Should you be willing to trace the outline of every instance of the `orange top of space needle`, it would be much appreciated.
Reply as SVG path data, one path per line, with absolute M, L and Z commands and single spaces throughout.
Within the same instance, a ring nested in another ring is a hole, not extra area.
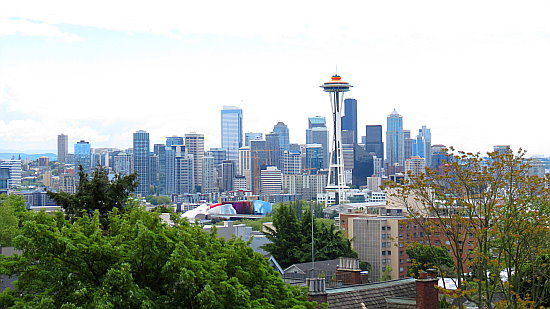
M 329 82 L 324 83 L 321 87 L 324 88 L 325 93 L 326 92 L 344 92 L 349 91 L 349 88 L 353 86 L 346 82 L 342 81 L 340 76 L 336 75 L 334 75 Z

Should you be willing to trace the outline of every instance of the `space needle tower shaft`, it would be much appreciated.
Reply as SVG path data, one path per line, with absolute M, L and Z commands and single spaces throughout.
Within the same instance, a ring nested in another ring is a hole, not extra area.
M 326 189 L 327 195 L 326 201 L 328 201 L 328 192 L 335 192 L 335 204 L 338 204 L 345 199 L 345 191 L 349 188 L 346 186 L 345 179 L 342 144 L 341 123 L 342 106 L 344 99 L 344 92 L 348 92 L 351 86 L 349 83 L 342 81 L 340 76 L 334 75 L 329 82 L 324 83 L 321 87 L 330 95 L 333 119 L 333 140 L 331 149 L 328 182 Z

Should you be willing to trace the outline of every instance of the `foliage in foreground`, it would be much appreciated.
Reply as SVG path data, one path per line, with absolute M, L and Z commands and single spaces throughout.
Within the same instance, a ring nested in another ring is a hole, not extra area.
M 462 296 L 475 303 L 481 308 L 494 308 L 498 293 L 505 298 L 500 305 L 510 308 L 524 308 L 527 304 L 535 308 L 550 306 L 550 269 L 547 258 L 550 254 L 550 191 L 547 186 L 549 179 L 529 175 L 530 163 L 522 149 L 516 153 L 509 149 L 504 152 L 489 153 L 486 159 L 477 154 L 460 152 L 448 155 L 448 160 L 439 171 L 427 169 L 426 173 L 413 178 L 408 184 L 396 186 L 397 192 L 394 197 L 407 207 L 412 217 L 418 225 L 424 227 L 426 235 L 441 232 L 446 238 L 453 257 L 458 289 L 453 295 Z M 502 280 L 500 276 L 504 272 L 509 280 Z
M 408 275 L 418 278 L 420 270 L 437 269 L 441 274 L 443 269 L 452 268 L 454 264 L 451 256 L 445 248 L 417 243 L 412 243 L 407 245 L 406 252 L 410 260 L 411 264 L 408 268 Z
M 93 171 L 91 180 L 80 165 L 79 170 L 79 183 L 76 194 L 72 194 L 64 192 L 47 192 L 48 196 L 55 200 L 57 204 L 61 206 L 68 218 L 71 222 L 86 213 L 90 218 L 93 215 L 95 210 L 99 211 L 102 223 L 105 224 L 108 213 L 115 208 L 123 210 L 126 205 L 128 198 L 137 186 L 137 174 L 123 175 L 116 175 L 113 181 L 109 180 L 107 170 L 103 168 L 98 168 Z
M 273 212 L 273 229 L 265 233 L 267 238 L 273 242 L 264 246 L 265 250 L 271 253 L 284 268 L 296 263 L 311 262 L 311 242 L 312 226 L 311 213 L 307 208 L 303 213 L 300 219 L 292 203 L 287 204 L 280 204 Z M 340 231 L 336 230 L 334 223 L 328 224 L 323 219 L 314 219 L 315 259 L 319 261 L 335 259 L 341 257 L 357 257 L 357 253 L 351 248 L 351 243 Z
M 179 221 L 173 228 L 162 223 L 157 214 L 146 212 L 138 208 L 132 208 L 121 214 L 115 209 L 109 216 L 109 230 L 101 229 L 99 210 L 91 217 L 85 216 L 76 219 L 74 223 L 69 222 L 61 213 L 51 216 L 42 212 L 30 215 L 15 242 L 17 247 L 23 250 L 22 256 L 0 257 L 0 273 L 19 275 L 15 290 L 7 290 L 0 294 L 0 307 L 29 308 L 243 308 L 314 308 L 314 303 L 306 301 L 305 291 L 285 284 L 264 258 L 250 249 L 243 241 L 236 239 L 225 241 L 202 231 L 201 227 Z
M 24 205 L 24 201 L 22 197 L 18 195 L 10 195 L 0 194 L 0 246 L 12 246 L 13 240 L 18 235 L 18 229 L 27 212 L 27 211 Z

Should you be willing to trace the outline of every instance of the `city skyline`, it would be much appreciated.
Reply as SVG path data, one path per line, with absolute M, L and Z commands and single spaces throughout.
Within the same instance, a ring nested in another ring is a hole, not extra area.
M 151 144 L 162 143 L 167 136 L 196 132 L 205 135 L 205 148 L 220 147 L 219 111 L 223 105 L 239 106 L 243 111 L 243 131 L 269 133 L 278 121 L 288 125 L 291 143 L 304 143 L 307 118 L 318 115 L 331 119 L 327 98 L 317 87 L 336 72 L 355 86 L 347 97 L 357 99 L 358 139 L 365 125 L 381 125 L 386 132 L 385 119 L 394 108 L 404 117 L 403 128 L 412 131 L 412 137 L 424 124 L 432 130 L 432 144 L 443 144 L 467 151 L 491 151 L 493 145 L 505 144 L 526 149 L 529 155 L 550 155 L 550 145 L 542 136 L 550 109 L 550 94 L 546 89 L 550 81 L 550 43 L 547 39 L 550 29 L 546 17 L 550 4 L 542 1 L 518 4 L 499 1 L 450 3 L 434 1 L 383 3 L 349 3 L 344 11 L 346 18 L 334 22 L 330 6 L 315 5 L 316 14 L 310 14 L 311 4 L 283 2 L 267 7 L 255 2 L 219 3 L 213 11 L 208 4 L 194 3 L 183 7 L 175 2 L 164 2 L 146 5 L 121 1 L 115 4 L 99 1 L 82 9 L 69 2 L 44 3 L 29 1 L 19 1 L 1 6 L 0 19 L 0 152 L 55 152 L 56 136 L 61 133 L 68 134 L 70 146 L 79 140 L 89 141 L 93 147 L 131 147 L 133 131 L 145 130 L 151 134 Z

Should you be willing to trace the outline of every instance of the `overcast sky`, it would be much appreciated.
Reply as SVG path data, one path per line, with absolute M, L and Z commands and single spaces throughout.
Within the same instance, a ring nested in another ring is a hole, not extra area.
M 193 132 L 204 133 L 207 147 L 220 147 L 220 111 L 224 104 L 243 108 L 245 132 L 269 132 L 279 120 L 289 125 L 291 142 L 304 143 L 308 116 L 330 116 L 329 97 L 318 87 L 334 74 L 337 66 L 339 75 L 354 86 L 347 96 L 358 100 L 360 135 L 364 135 L 364 124 L 382 124 L 386 128 L 386 117 L 395 109 L 404 117 L 404 127 L 415 135 L 423 124 L 432 130 L 432 144 L 440 143 L 463 150 L 487 152 L 494 145 L 505 144 L 526 149 L 530 155 L 550 155 L 550 1 L 259 1 L 104 1 L 0 1 L 0 152 L 17 150 L 31 152 L 56 150 L 56 135 L 66 133 L 71 144 L 80 139 L 88 140 L 93 147 L 132 147 L 132 132 L 142 129 L 150 133 L 152 143 L 163 143 L 165 137 Z

